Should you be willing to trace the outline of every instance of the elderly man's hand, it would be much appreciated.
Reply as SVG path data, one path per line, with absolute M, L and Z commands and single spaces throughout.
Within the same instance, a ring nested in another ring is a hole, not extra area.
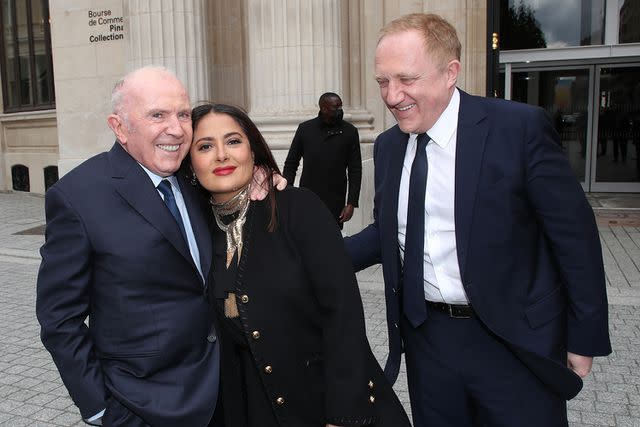
M 268 195 L 268 187 L 267 174 L 263 167 L 254 166 L 253 181 L 251 186 L 250 199 L 253 200 L 262 200 Z M 271 178 L 273 180 L 273 184 L 276 189 L 282 191 L 287 185 L 287 180 L 282 176 L 278 174 L 273 174 Z

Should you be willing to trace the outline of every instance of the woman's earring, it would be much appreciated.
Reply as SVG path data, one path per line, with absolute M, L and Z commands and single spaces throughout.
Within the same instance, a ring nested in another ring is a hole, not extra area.
M 195 172 L 191 171 L 191 174 L 189 178 L 189 182 L 193 187 L 197 186 L 198 182 Z

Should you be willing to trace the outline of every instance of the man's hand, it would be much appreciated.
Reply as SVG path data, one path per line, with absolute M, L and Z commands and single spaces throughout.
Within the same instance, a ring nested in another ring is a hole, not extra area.
M 262 168 L 254 165 L 253 180 L 250 191 L 250 200 L 262 200 L 268 195 L 268 184 L 266 171 Z M 284 190 L 287 185 L 287 180 L 282 176 L 278 174 L 273 174 L 272 177 L 274 187 L 278 190 Z
M 339 218 L 339 222 L 342 223 L 349 221 L 352 217 L 354 210 L 354 209 L 353 205 L 349 204 L 347 204 L 342 210 L 340 215 Z
M 571 369 L 582 378 L 583 378 L 590 373 L 592 367 L 593 359 L 592 357 L 578 355 L 570 352 L 567 352 L 567 366 Z

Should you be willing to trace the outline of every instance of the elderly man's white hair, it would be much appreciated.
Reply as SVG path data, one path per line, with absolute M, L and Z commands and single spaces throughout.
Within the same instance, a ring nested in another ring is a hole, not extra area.
M 129 72 L 116 82 L 112 91 L 111 98 L 112 113 L 121 116 L 127 128 L 129 124 L 126 109 L 122 109 L 125 102 L 124 89 L 125 85 L 129 79 L 140 72 L 151 71 L 156 71 L 164 73 L 179 80 L 173 71 L 161 65 L 148 65 L 131 71 Z

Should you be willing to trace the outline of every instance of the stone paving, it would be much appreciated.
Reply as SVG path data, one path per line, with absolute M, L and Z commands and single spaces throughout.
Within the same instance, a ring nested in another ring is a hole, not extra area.
M 38 325 L 35 316 L 35 284 L 39 262 L 38 250 L 44 239 L 39 233 L 44 222 L 43 197 L 29 194 L 0 193 L 0 321 L 0 426 L 84 426 L 78 412 L 61 381 L 49 355 L 40 342 Z M 613 352 L 608 358 L 596 358 L 592 374 L 587 377 L 583 391 L 567 405 L 571 427 L 593 426 L 640 427 L 640 228 L 636 225 L 640 218 L 640 211 L 624 210 L 624 218 L 614 207 L 608 206 L 604 197 L 593 204 L 598 215 L 607 279 Z M 358 274 L 364 305 L 369 339 L 378 360 L 383 364 L 387 347 L 384 299 L 380 267 L 373 267 Z M 409 407 L 404 367 L 395 388 L 405 407 Z

